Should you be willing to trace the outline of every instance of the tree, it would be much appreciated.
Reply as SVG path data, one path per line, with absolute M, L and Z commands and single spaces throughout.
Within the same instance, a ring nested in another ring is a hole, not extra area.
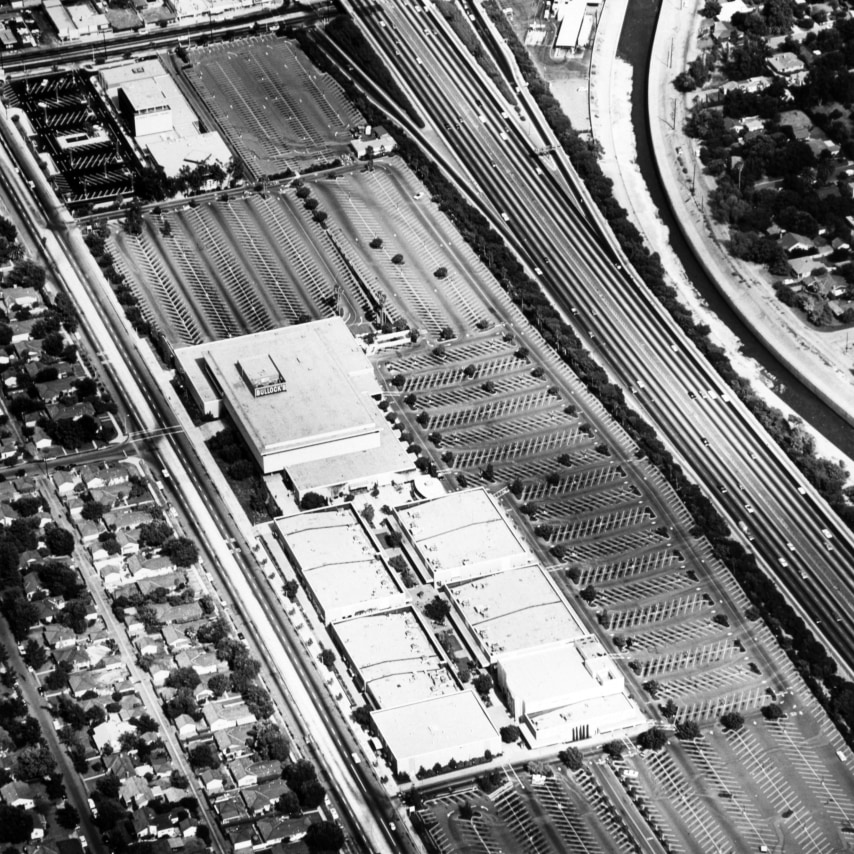
M 57 358 L 61 356 L 65 347 L 65 340 L 63 336 L 60 332 L 50 332 L 44 336 L 41 346 L 42 352 L 49 356 Z
M 91 521 L 97 521 L 101 519 L 108 509 L 106 506 L 96 501 L 86 501 L 82 507 L 81 514 L 84 519 Z
M 0 842 L 9 843 L 22 843 L 29 842 L 33 829 L 33 818 L 24 808 L 10 806 L 0 803 Z
M 25 663 L 35 671 L 37 671 L 47 662 L 47 655 L 43 647 L 35 639 L 28 639 L 23 656 Z
M 255 751 L 263 760 L 276 759 L 283 762 L 287 760 L 290 752 L 289 741 L 276 724 L 268 722 L 259 726 L 256 732 L 253 744 Z
M 582 589 L 579 594 L 580 598 L 587 603 L 590 604 L 595 600 L 597 593 L 595 587 L 591 584 Z
M 364 729 L 369 729 L 371 722 L 371 711 L 370 706 L 364 705 L 355 708 L 351 715 L 352 720 Z
M 258 684 L 250 684 L 242 693 L 245 702 L 250 711 L 254 714 L 257 719 L 262 720 L 270 718 L 273 714 L 275 710 L 272 701 L 268 692 L 264 687 Z
M 300 803 L 304 810 L 308 810 L 315 809 L 323 803 L 326 795 L 326 791 L 322 784 L 316 779 L 304 781 L 298 785 L 296 793 Z
M 373 526 L 373 521 L 375 517 L 375 508 L 370 504 L 366 504 L 362 509 L 361 514 L 369 526 Z
M 447 277 L 448 272 L 447 267 L 441 266 L 434 271 L 434 277 L 438 279 L 443 279 Z
M 517 742 L 521 737 L 521 731 L 519 727 L 514 725 L 508 725 L 500 728 L 500 735 L 503 742 L 510 744 Z
M 391 258 L 391 262 L 396 265 L 400 265 L 404 264 L 404 258 L 402 254 L 398 253 Z
M 450 615 L 451 609 L 450 605 L 447 600 L 439 596 L 435 596 L 432 600 L 425 605 L 424 612 L 427 617 L 437 623 L 444 623 L 445 619 Z
M 720 14 L 722 6 L 719 0 L 706 0 L 705 6 L 700 11 L 700 15 L 708 19 L 714 19 Z
M 300 509 L 306 511 L 328 506 L 328 499 L 321 495 L 313 491 L 309 491 L 301 498 L 300 505 Z
M 41 745 L 25 748 L 19 752 L 13 768 L 14 775 L 17 779 L 26 781 L 45 777 L 53 773 L 56 767 L 56 762 L 50 750 L 46 745 Z
M 383 241 L 381 237 L 376 237 L 371 240 L 369 244 L 370 248 L 377 249 L 381 249 L 383 245 Z
M 318 657 L 320 662 L 326 666 L 326 667 L 331 669 L 336 659 L 334 651 L 327 648 L 321 651 Z
M 169 556 L 176 565 L 180 567 L 188 567 L 194 564 L 198 561 L 198 549 L 195 543 L 191 540 L 185 537 L 173 537 L 168 540 L 162 545 L 161 550 L 165 555 Z
M 740 730 L 744 725 L 744 717 L 739 713 L 735 711 L 730 711 L 721 716 L 720 720 L 725 729 L 736 731 Z
M 768 720 L 778 720 L 784 716 L 784 712 L 781 706 L 776 703 L 769 703 L 761 709 L 763 716 Z
M 208 678 L 207 686 L 213 693 L 215 698 L 219 698 L 228 690 L 230 683 L 230 675 L 223 673 L 215 673 Z
M 571 746 L 558 753 L 558 759 L 571 771 L 577 771 L 583 766 L 583 755 L 579 749 Z
M 311 823 L 307 829 L 304 841 L 311 852 L 337 852 L 343 847 L 345 839 L 341 828 L 337 823 L 326 821 Z
M 661 707 L 661 711 L 664 717 L 669 720 L 673 720 L 678 712 L 678 707 L 671 697 L 667 700 L 666 704 Z
M 613 740 L 603 745 L 603 751 L 611 757 L 611 758 L 618 759 L 622 756 L 626 748 L 624 742 L 617 740 Z
M 140 531 L 139 542 L 140 546 L 155 548 L 160 546 L 172 535 L 172 529 L 166 522 L 160 521 L 155 521 L 150 523 L 146 523 L 140 526 L 139 533 Z
M 183 667 L 173 669 L 166 678 L 166 686 L 173 688 L 188 688 L 192 689 L 199 685 L 201 680 L 197 672 L 192 667 Z
M 112 773 L 108 773 L 96 781 L 96 790 L 104 797 L 114 799 L 118 798 L 119 793 L 121 786 L 121 782 L 116 774 Z
M 124 231 L 130 235 L 140 235 L 142 232 L 143 219 L 142 218 L 142 206 L 140 200 L 135 197 L 127 204 L 125 218 L 123 224 Z
M 294 792 L 287 790 L 281 795 L 276 804 L 276 811 L 282 815 L 293 816 L 297 816 L 301 814 L 300 802 L 297 796 Z
M 291 601 L 295 601 L 299 588 L 299 583 L 291 578 L 284 583 L 283 588 L 284 595 Z
M 682 721 L 677 723 L 675 731 L 677 737 L 681 740 L 693 740 L 701 737 L 701 731 L 699 725 L 696 721 Z
M 693 76 L 687 71 L 683 71 L 676 76 L 673 81 L 673 84 L 677 91 L 684 93 L 690 92 L 697 88 L 696 82 Z
M 194 769 L 202 769 L 206 768 L 217 769 L 220 765 L 220 760 L 217 752 L 211 743 L 202 743 L 193 748 L 188 752 L 188 756 Z
M 70 555 L 74 547 L 74 535 L 69 531 L 54 524 L 46 526 L 44 533 L 44 541 L 51 554 L 58 555 Z
M 482 672 L 473 681 L 473 686 L 480 696 L 486 697 L 492 689 L 493 685 L 492 679 L 488 673 Z
M 73 830 L 80 824 L 80 815 L 76 808 L 71 803 L 67 803 L 56 810 L 56 818 L 58 823 L 64 828 L 68 830 Z

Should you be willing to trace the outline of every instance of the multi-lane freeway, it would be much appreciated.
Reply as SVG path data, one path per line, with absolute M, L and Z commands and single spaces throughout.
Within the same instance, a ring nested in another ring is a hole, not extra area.
M 747 543 L 810 616 L 820 633 L 837 651 L 848 672 L 854 668 L 854 641 L 840 621 L 854 602 L 854 585 L 846 571 L 854 557 L 854 538 L 680 330 L 634 273 L 619 261 L 611 245 L 601 235 L 595 214 L 577 201 L 581 194 L 560 152 L 545 159 L 534 153 L 552 141 L 531 131 L 543 122 L 523 88 L 519 97 L 525 108 L 519 113 L 506 104 L 432 3 L 403 0 L 379 3 L 351 0 L 354 14 L 371 43 L 407 87 L 428 125 L 425 135 L 410 126 L 409 131 L 438 151 L 449 150 L 449 171 L 458 165 L 477 182 L 483 211 L 519 253 L 576 328 L 580 336 L 625 391 L 630 402 L 644 412 L 695 478 L 706 485 L 710 495 L 734 526 L 742 521 L 754 539 Z

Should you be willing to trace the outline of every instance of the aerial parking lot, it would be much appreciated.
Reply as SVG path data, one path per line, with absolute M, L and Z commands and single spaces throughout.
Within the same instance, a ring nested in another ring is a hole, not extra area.
M 308 166 L 331 162 L 346 155 L 352 127 L 364 122 L 357 110 L 346 100 L 340 88 L 332 79 L 315 68 L 294 42 L 271 35 L 196 48 L 189 53 L 191 66 L 183 72 L 207 107 L 232 148 L 241 158 L 254 179 L 304 171 Z

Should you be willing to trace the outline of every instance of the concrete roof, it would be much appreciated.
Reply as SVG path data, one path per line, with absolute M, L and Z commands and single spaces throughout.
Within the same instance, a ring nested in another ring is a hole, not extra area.
M 379 415 L 376 422 L 379 436 L 379 446 L 326 457 L 321 459 L 288 465 L 287 472 L 297 493 L 303 495 L 309 491 L 319 491 L 343 484 L 358 485 L 366 481 L 376 480 L 385 475 L 407 475 L 415 471 L 414 457 L 410 455 L 389 423 Z
M 156 78 L 145 78 L 137 80 L 133 80 L 122 85 L 121 89 L 136 111 L 142 111 L 154 108 L 171 108 L 166 95 Z
M 532 561 L 533 557 L 517 530 L 513 527 L 490 494 L 484 489 L 472 489 L 409 505 L 397 509 L 397 516 L 434 570 L 448 570 L 468 563 L 475 564 L 488 561 L 508 560 L 525 564 Z
M 508 685 L 515 696 L 523 699 L 527 708 L 540 709 L 555 708 L 600 697 L 622 692 L 625 679 L 597 641 L 591 639 L 588 643 L 575 644 L 569 643 L 560 646 L 533 650 L 521 655 L 500 660 Z
M 264 453 L 300 448 L 308 441 L 325 442 L 376 432 L 377 409 L 368 396 L 380 392 L 372 366 L 342 319 L 336 317 L 178 349 L 175 354 L 182 364 L 201 359 L 256 447 Z M 238 368 L 241 362 L 255 362 L 261 355 L 272 359 L 284 379 L 285 391 L 256 397 Z
M 333 624 L 335 631 L 380 706 L 386 708 L 407 704 L 435 696 L 456 692 L 458 688 L 451 677 L 433 643 L 411 610 L 405 610 L 359 617 Z
M 403 595 L 350 504 L 276 519 L 274 524 L 299 563 L 302 572 L 324 610 L 328 613 L 342 607 L 398 594 Z
M 158 138 L 156 134 L 141 137 L 150 154 L 163 169 L 167 176 L 175 177 L 184 165 L 193 170 L 200 164 L 218 162 L 225 168 L 231 160 L 231 151 L 217 131 L 211 131 L 206 133 L 188 137 L 169 139 Z
M 511 570 L 451 586 L 451 593 L 464 613 L 467 622 L 495 657 L 500 657 L 502 653 L 517 651 L 578 638 L 588 634 L 572 609 L 540 566 L 533 565 Z
M 474 692 L 467 690 L 426 700 L 397 708 L 372 711 L 373 721 L 384 740 L 396 757 L 420 756 L 477 743 L 495 737 L 497 733 L 486 711 Z

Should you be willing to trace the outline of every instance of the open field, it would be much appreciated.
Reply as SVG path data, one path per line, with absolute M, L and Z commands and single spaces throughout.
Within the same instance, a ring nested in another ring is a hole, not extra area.
M 347 154 L 351 127 L 365 123 L 357 110 L 347 102 L 339 86 L 331 78 L 317 70 L 294 42 L 270 35 L 196 48 L 189 52 L 192 68 L 183 72 L 212 113 L 230 145 L 242 159 L 247 169 L 256 179 L 282 174 L 289 170 L 296 173 L 313 164 L 330 162 Z

